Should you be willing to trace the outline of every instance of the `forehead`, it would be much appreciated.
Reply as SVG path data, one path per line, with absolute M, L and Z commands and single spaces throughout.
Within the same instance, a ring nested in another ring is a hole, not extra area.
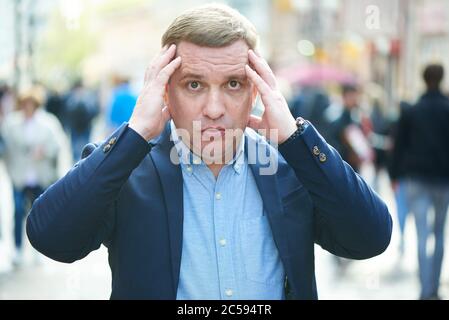
M 180 42 L 177 51 L 177 55 L 181 56 L 182 60 L 180 69 L 178 70 L 181 75 L 189 73 L 198 74 L 206 77 L 211 76 L 226 76 L 230 73 L 237 73 L 245 75 L 244 67 L 248 62 L 248 46 L 242 39 L 227 46 L 218 48 L 204 47 L 187 42 Z

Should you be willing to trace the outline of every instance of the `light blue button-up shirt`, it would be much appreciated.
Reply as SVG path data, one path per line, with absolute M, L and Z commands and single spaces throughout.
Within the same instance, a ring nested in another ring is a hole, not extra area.
M 263 206 L 263 202 L 251 170 L 248 165 L 244 150 L 244 136 L 232 161 L 223 167 L 216 180 L 211 170 L 196 155 L 192 154 L 185 144 L 177 137 L 175 125 L 171 121 L 172 139 L 175 143 L 181 165 L 183 178 L 183 195 L 184 215 L 182 252 L 180 276 L 176 299 L 284 299 L 284 271 Z

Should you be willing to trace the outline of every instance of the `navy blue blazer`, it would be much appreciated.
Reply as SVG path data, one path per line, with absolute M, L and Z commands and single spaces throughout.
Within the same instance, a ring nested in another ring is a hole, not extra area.
M 50 187 L 34 203 L 26 225 L 27 236 L 35 249 L 55 260 L 68 263 L 81 259 L 104 244 L 108 249 L 112 280 L 111 299 L 175 299 L 178 285 L 183 237 L 183 186 L 181 168 L 170 161 L 170 150 L 173 145 L 168 124 L 158 139 L 149 144 L 125 123 L 99 147 L 91 147 L 91 154 L 73 167 L 65 176 Z M 303 134 L 279 148 L 278 172 L 273 175 L 260 175 L 261 164 L 250 164 L 263 201 L 274 239 L 286 273 L 286 294 L 289 299 L 317 299 L 314 269 L 314 242 L 337 256 L 355 259 L 366 259 L 382 253 L 389 245 L 392 229 L 392 221 L 386 205 L 378 196 L 319 134 L 313 126 L 309 126 Z M 264 139 L 255 134 L 249 142 L 266 143 Z

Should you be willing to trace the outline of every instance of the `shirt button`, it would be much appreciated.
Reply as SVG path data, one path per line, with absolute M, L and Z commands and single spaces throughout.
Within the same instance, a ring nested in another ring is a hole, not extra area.
M 319 156 L 320 152 L 319 148 L 317 147 L 319 146 L 314 146 L 313 149 L 313 151 L 312 151 L 315 156 Z
M 201 162 L 201 160 L 197 158 L 196 157 L 193 161 L 193 162 L 195 165 L 199 165 Z
M 233 290 L 229 289 L 228 288 L 225 292 L 226 296 L 231 297 L 233 294 Z
M 226 239 L 221 239 L 219 242 L 219 243 L 222 247 L 226 246 Z
M 217 200 L 220 200 L 222 196 L 221 197 L 221 193 L 217 192 L 215 196 Z

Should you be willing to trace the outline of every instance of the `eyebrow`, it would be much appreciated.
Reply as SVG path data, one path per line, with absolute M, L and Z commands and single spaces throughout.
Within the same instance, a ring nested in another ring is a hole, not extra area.
M 247 80 L 247 76 L 244 74 L 232 74 L 226 77 L 227 81 L 234 80 L 246 81 Z M 190 78 L 202 80 L 204 79 L 204 76 L 199 74 L 191 73 L 187 73 L 182 75 L 179 81 L 181 81 L 187 78 Z
M 235 80 L 246 81 L 247 79 L 247 78 L 246 74 L 235 74 L 228 76 L 227 80 L 229 81 L 230 80 Z
M 181 76 L 180 81 L 185 80 L 183 79 L 189 78 L 200 79 L 200 80 L 204 79 L 204 76 L 198 74 L 190 73 L 186 73 Z

